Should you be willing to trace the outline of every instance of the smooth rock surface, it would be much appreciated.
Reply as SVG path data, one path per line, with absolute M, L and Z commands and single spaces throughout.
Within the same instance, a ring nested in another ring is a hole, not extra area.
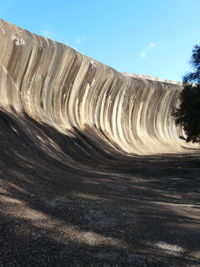
M 0 25 L 0 267 L 15 266 L 95 267 L 110 266 L 169 266 L 200 266 L 200 181 L 199 146 L 187 143 L 183 139 L 184 134 L 181 129 L 176 128 L 171 113 L 181 89 L 182 84 L 146 76 L 120 73 L 111 68 L 83 55 L 64 45 L 34 34 L 1 20 Z
M 152 77 L 137 75 L 124 74 L 79 53 L 73 49 L 62 44 L 31 33 L 14 25 L 1 20 L 0 27 L 0 106 L 12 112 L 20 113 L 24 112 L 34 119 L 54 127 L 63 133 L 71 136 L 73 127 L 85 133 L 97 142 L 104 142 L 122 154 L 146 154 L 188 152 L 188 148 L 195 148 L 195 145 L 188 144 L 179 137 L 184 135 L 181 130 L 176 128 L 171 113 L 181 89 L 181 84 L 174 82 L 158 79 L 154 81 Z

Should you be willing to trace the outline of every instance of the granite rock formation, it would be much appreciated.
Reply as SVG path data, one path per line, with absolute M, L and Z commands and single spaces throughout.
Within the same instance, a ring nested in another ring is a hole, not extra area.
M 137 154 L 144 155 L 162 153 L 169 153 L 190 152 L 194 145 L 188 144 L 180 136 L 184 137 L 182 130 L 176 127 L 170 113 L 176 102 L 182 87 L 180 83 L 165 80 L 155 79 L 151 77 L 121 73 L 93 59 L 83 55 L 68 46 L 31 33 L 14 25 L 1 20 L 0 27 L 0 106 L 7 111 L 17 114 L 26 114 L 35 120 L 48 124 L 66 135 L 73 135 L 73 129 L 83 132 L 95 141 L 97 145 L 109 147 L 122 154 L 131 155 Z
M 81 54 L 65 45 L 31 33 L 16 26 L 1 20 L 0 25 L 0 266 L 75 266 L 200 266 L 200 213 L 199 146 L 185 142 L 183 131 L 175 126 L 171 113 L 182 88 L 181 84 L 152 77 L 122 73 Z

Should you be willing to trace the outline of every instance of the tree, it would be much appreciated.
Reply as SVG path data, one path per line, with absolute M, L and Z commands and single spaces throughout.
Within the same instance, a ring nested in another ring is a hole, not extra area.
M 175 119 L 176 125 L 180 125 L 184 130 L 187 137 L 185 141 L 190 142 L 190 141 L 200 143 L 200 45 L 195 45 L 193 50 L 190 64 L 194 67 L 192 72 L 186 74 L 183 78 L 183 89 L 179 97 L 179 106 L 173 109 L 172 114 Z

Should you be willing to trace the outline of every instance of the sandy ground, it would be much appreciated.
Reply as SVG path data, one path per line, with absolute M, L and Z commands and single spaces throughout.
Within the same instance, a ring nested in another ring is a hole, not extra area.
M 0 266 L 131 266 L 200 266 L 200 167 L 199 154 L 171 155 L 161 155 L 153 157 L 126 157 L 106 150 L 105 146 L 97 147 L 93 141 L 77 131 L 76 138 L 66 137 L 47 125 L 41 125 L 26 117 L 18 118 L 1 111 L 0 116 L 0 232 Z

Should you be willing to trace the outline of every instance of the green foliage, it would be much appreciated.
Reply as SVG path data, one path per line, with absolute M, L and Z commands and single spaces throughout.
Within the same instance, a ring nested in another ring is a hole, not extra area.
M 173 110 L 172 114 L 175 118 L 175 120 L 176 124 L 182 126 L 187 136 L 187 137 L 186 141 L 199 142 L 200 144 L 200 85 L 185 85 L 184 88 L 179 97 L 180 105 L 179 107 Z
M 200 143 L 200 46 L 196 45 L 193 50 L 191 62 L 192 68 L 193 66 L 194 71 L 187 74 L 183 77 L 183 89 L 179 97 L 179 107 L 174 109 L 172 112 L 173 117 L 174 116 L 176 124 L 182 126 L 185 132 L 187 137 L 186 141 L 188 142 L 190 141 Z
M 183 83 L 189 83 L 200 84 L 200 45 L 195 45 L 193 50 L 192 53 L 192 57 L 190 63 L 193 69 L 194 69 L 193 72 L 191 72 L 187 74 L 183 77 Z

